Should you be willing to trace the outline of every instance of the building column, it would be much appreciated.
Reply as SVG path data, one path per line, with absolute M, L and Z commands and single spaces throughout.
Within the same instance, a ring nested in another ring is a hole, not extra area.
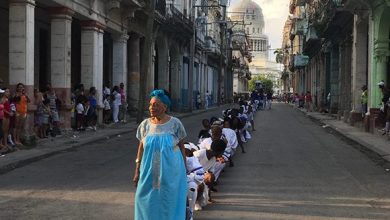
M 128 81 L 127 88 L 128 94 L 127 98 L 129 107 L 129 110 L 133 112 L 137 112 L 139 99 L 140 72 L 140 37 L 136 34 L 132 34 L 129 39 L 128 46 L 128 78 L 127 76 Z
M 352 94 L 352 117 L 355 113 L 359 116 L 362 111 L 361 106 L 361 99 L 362 89 L 361 91 L 362 86 L 367 84 L 367 77 L 368 47 L 367 43 L 368 37 L 368 19 L 361 18 L 364 15 L 356 14 L 354 17 L 354 31 L 353 35 L 352 56 L 352 66 L 351 64 L 352 72 L 352 86 L 351 90 Z
M 33 98 L 34 76 L 34 55 L 35 13 L 35 0 L 10 0 L 9 9 L 9 84 L 13 86 L 19 83 L 23 83 L 30 98 Z
M 338 116 L 341 118 L 343 115 L 345 108 L 346 101 L 345 98 L 345 89 L 346 79 L 345 77 L 346 73 L 345 69 L 346 70 L 345 66 L 348 64 L 344 63 L 345 61 L 346 49 L 345 44 L 344 42 L 340 44 L 339 49 L 339 62 L 338 69 L 339 67 L 338 86 L 339 94 L 343 94 L 338 97 L 338 101 L 339 105 L 338 110 Z
M 100 124 L 102 120 L 102 115 L 101 108 L 103 105 L 102 101 L 103 77 L 103 36 L 104 32 L 103 30 L 104 26 L 96 21 L 82 21 L 81 24 L 82 29 L 81 32 L 81 82 L 84 86 L 85 90 L 89 91 L 89 87 L 95 87 L 97 92 L 96 95 L 99 116 L 98 120 Z
M 62 108 L 60 114 L 62 117 L 63 128 L 71 128 L 71 111 L 70 111 L 72 107 L 70 102 L 71 100 L 71 28 L 73 11 L 67 8 L 50 8 L 49 10 L 51 14 L 51 84 L 54 89 L 55 89 L 57 96 L 63 103 Z
M 130 37 L 126 34 L 122 34 L 114 37 L 113 48 L 113 85 L 117 85 L 119 86 L 122 82 L 125 86 L 125 91 L 127 91 L 127 74 L 128 70 L 127 63 L 127 42 L 129 38 Z
M 387 70 L 388 54 L 390 54 L 389 49 L 389 40 L 375 40 L 374 43 L 374 69 L 375 67 L 374 77 L 375 81 L 374 79 L 371 83 L 372 96 L 371 94 L 372 99 L 371 103 L 373 108 L 378 107 L 380 106 L 382 97 L 383 96 L 381 91 L 376 84 L 382 80 L 384 80 L 385 83 L 388 88 L 387 81 Z
M 24 140 L 23 142 L 28 145 L 32 144 L 31 139 L 34 134 L 33 128 L 34 122 L 34 118 L 33 116 L 36 109 L 36 105 L 34 105 L 34 97 L 33 93 L 34 85 L 34 46 L 35 24 L 35 0 L 10 0 L 9 7 L 9 83 L 13 92 L 18 83 L 23 83 L 25 86 L 26 93 L 29 97 L 31 101 L 28 105 L 28 114 L 24 129 L 22 136 Z
M 330 106 L 330 113 L 334 114 L 338 112 L 339 106 L 340 105 L 339 100 L 339 82 L 339 73 L 340 75 L 339 68 L 339 58 L 340 54 L 339 47 L 338 45 L 334 45 L 331 50 L 330 71 L 330 91 L 331 95 Z

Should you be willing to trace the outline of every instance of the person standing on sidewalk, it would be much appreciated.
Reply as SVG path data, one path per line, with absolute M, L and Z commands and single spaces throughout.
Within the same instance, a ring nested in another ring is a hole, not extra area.
M 135 196 L 135 220 L 157 219 L 172 220 L 185 220 L 186 212 L 187 181 L 185 160 L 186 161 L 184 144 L 183 140 L 187 135 L 183 125 L 180 120 L 166 113 L 171 104 L 168 94 L 163 90 L 154 90 L 150 95 L 149 111 L 151 117 L 144 120 L 138 127 L 136 136 L 139 141 L 139 146 L 136 161 L 136 168 L 133 180 L 137 188 Z
M 367 112 L 368 97 L 368 93 L 367 86 L 365 85 L 363 85 L 361 89 L 362 89 L 361 102 L 362 114 L 362 118 L 364 118 Z
M 21 142 L 21 136 L 25 131 L 25 124 L 27 116 L 28 104 L 30 101 L 29 97 L 26 94 L 25 87 L 24 89 L 24 84 L 20 83 L 18 83 L 16 87 L 16 94 L 14 98 L 15 102 L 16 110 L 16 121 L 15 138 L 15 144 L 18 145 L 23 145 Z
M 126 121 L 127 110 L 126 95 L 124 87 L 124 84 L 122 83 L 120 83 L 119 93 L 121 96 L 121 103 L 119 116 L 119 120 L 125 123 Z
M 381 110 L 384 114 L 385 128 L 382 129 L 383 132 L 382 135 L 388 134 L 390 131 L 390 107 L 389 109 L 390 101 L 390 91 L 385 84 L 383 80 L 382 80 L 376 85 L 378 85 L 382 92 L 383 96 L 382 101 L 382 105 Z
M 113 121 L 114 123 L 118 123 L 119 121 L 119 111 L 121 104 L 121 94 L 119 92 L 119 88 L 118 86 L 114 86 L 112 94 L 113 99 L 112 106 Z
M 306 110 L 307 112 L 311 112 L 312 110 L 312 96 L 310 91 L 307 91 L 305 97 L 304 95 L 305 100 L 305 104 Z
M 211 102 L 210 98 L 210 94 L 208 90 L 207 89 L 205 96 L 205 109 L 208 109 L 211 103 L 209 102 Z

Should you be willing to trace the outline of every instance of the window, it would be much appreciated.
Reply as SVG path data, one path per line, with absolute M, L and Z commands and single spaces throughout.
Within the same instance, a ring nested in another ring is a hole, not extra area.
M 260 33 L 260 28 L 258 28 L 258 33 Z
M 255 28 L 253 26 L 252 33 L 255 33 Z

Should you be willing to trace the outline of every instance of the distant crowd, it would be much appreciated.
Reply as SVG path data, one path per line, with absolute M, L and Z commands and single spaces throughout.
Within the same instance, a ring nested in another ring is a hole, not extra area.
M 81 84 L 75 88 L 71 95 L 71 106 L 65 106 L 63 101 L 49 83 L 42 92 L 34 88 L 34 97 L 33 102 L 27 94 L 24 84 L 19 83 L 14 90 L 7 88 L 0 89 L 0 156 L 19 149 L 23 144 L 22 136 L 25 132 L 26 124 L 33 122 L 35 137 L 42 138 L 54 137 L 61 134 L 61 128 L 63 121 L 64 114 L 71 114 L 71 126 L 74 130 L 81 131 L 88 129 L 96 131 L 98 115 L 97 95 L 96 88 L 92 87 L 87 91 L 88 95 L 86 95 L 84 86 Z M 126 122 L 127 105 L 124 84 L 122 83 L 118 86 L 111 88 L 104 86 L 102 98 L 103 102 L 102 110 L 104 123 L 113 123 Z M 28 119 L 28 112 L 34 110 L 33 119 Z M 29 109 L 29 103 L 34 104 L 34 109 Z

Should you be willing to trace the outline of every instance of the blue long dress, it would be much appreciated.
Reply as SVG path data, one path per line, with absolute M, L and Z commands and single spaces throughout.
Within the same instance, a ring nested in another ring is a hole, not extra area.
M 140 167 L 140 177 L 137 188 L 135 198 L 135 220 L 185 220 L 187 187 L 186 171 L 182 154 L 177 144 L 186 136 L 186 132 L 180 120 L 172 116 L 169 121 L 163 124 L 154 124 L 150 122 L 150 119 L 146 119 L 139 125 L 136 136 L 139 140 L 143 142 L 144 151 Z

